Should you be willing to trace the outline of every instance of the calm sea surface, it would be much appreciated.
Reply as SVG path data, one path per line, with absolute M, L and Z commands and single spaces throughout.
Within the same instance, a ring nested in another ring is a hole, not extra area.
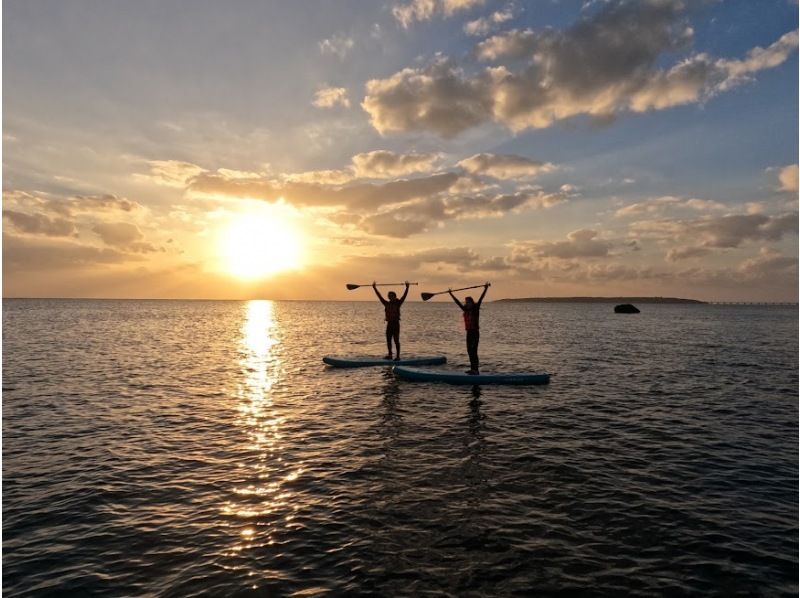
M 365 594 L 392 595 L 797 595 L 798 574 L 798 317 L 797 308 L 643 305 L 639 316 L 614 315 L 607 304 L 484 304 L 480 352 L 484 371 L 545 369 L 556 374 L 549 386 L 473 388 L 397 381 L 386 369 L 333 370 L 319 361 L 324 354 L 384 354 L 382 307 L 376 303 L 35 300 L 3 301 L 3 588 L 5 595 L 174 596 Z M 405 354 L 442 352 L 460 370 L 467 365 L 459 310 L 451 304 L 410 303 L 403 310 L 402 339 Z

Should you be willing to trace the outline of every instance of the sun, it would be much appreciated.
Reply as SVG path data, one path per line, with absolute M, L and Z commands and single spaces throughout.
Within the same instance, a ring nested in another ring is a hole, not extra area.
M 219 248 L 222 269 L 227 273 L 240 279 L 251 280 L 268 277 L 277 273 L 300 268 L 302 261 L 302 245 L 301 238 L 294 225 L 293 219 L 281 206 L 264 205 L 231 216 L 220 235 Z

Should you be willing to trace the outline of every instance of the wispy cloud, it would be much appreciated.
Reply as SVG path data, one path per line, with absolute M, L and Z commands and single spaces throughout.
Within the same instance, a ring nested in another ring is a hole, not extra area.
M 138 180 L 149 182 L 159 185 L 170 187 L 179 188 L 185 187 L 188 180 L 204 171 L 203 168 L 194 164 L 176 160 L 151 160 L 147 162 L 151 171 L 147 174 L 135 174 L 134 177 Z
M 502 10 L 494 12 L 490 15 L 473 20 L 466 23 L 463 28 L 464 32 L 468 35 L 475 36 L 483 36 L 495 29 L 499 25 L 513 18 L 513 10 L 510 6 Z
M 336 106 L 341 106 L 346 108 L 350 107 L 350 101 L 347 96 L 347 89 L 339 87 L 324 87 L 317 91 L 311 104 L 319 108 L 332 108 Z
M 725 205 L 719 202 L 712 200 L 693 198 L 684 198 L 669 196 L 665 196 L 646 200 L 629 204 L 619 209 L 615 212 L 615 216 L 619 218 L 659 214 L 669 209 L 687 209 L 698 211 L 720 210 L 725 209 Z
M 376 150 L 371 152 L 361 153 L 353 156 L 352 161 L 358 176 L 379 178 L 404 175 L 431 171 L 442 156 L 437 153 L 411 153 L 401 154 L 385 150 Z
M 532 177 L 540 173 L 552 171 L 555 167 L 552 163 L 537 161 L 519 155 L 502 155 L 487 153 L 480 153 L 460 161 L 458 165 L 470 173 L 486 175 L 498 179 L 518 179 Z
M 484 4 L 485 0 L 412 0 L 409 2 L 395 5 L 392 9 L 392 13 L 399 23 L 405 28 L 407 28 L 416 21 L 424 21 L 432 19 L 436 15 L 441 15 L 448 17 L 458 12 L 466 11 L 473 8 Z
M 327 38 L 319 42 L 319 49 L 322 54 L 334 55 L 341 59 L 345 58 L 353 48 L 355 44 L 354 39 L 342 33 L 338 33 L 329 38 Z

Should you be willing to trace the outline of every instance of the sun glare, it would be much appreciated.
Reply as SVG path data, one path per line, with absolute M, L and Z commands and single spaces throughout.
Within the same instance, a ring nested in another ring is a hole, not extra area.
M 238 278 L 249 280 L 267 277 L 283 271 L 295 269 L 301 265 L 302 247 L 300 236 L 294 226 L 290 217 L 274 206 L 265 206 L 232 216 L 221 235 L 219 248 L 224 271 Z

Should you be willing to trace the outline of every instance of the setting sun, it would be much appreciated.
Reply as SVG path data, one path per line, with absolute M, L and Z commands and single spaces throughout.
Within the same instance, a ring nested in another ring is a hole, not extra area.
M 266 277 L 287 270 L 295 269 L 301 265 L 302 245 L 300 237 L 289 216 L 283 213 L 275 206 L 265 206 L 247 212 L 233 215 L 221 233 L 219 247 L 223 270 L 230 275 L 243 279 L 256 279 Z

